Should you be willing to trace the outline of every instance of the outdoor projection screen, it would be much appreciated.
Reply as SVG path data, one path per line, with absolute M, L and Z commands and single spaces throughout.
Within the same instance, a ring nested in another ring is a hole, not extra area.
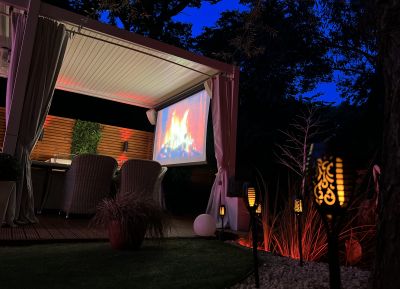
M 153 160 L 157 161 L 162 165 L 169 166 L 174 165 L 197 164 L 206 162 L 206 146 L 207 124 L 210 98 L 204 89 L 176 103 L 158 111 L 157 118 L 155 138 L 153 154 Z

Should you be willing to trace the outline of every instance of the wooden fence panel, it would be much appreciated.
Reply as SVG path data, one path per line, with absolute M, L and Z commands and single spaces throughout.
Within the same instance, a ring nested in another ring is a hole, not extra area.
M 102 129 L 102 136 L 98 146 L 98 154 L 106 155 L 114 157 L 120 165 L 124 161 L 131 158 L 152 159 L 153 147 L 154 133 L 131 129 L 107 125 L 101 125 Z M 37 143 L 31 155 L 32 160 L 46 160 L 58 154 L 70 154 L 73 129 L 75 120 L 66 118 L 49 115 L 46 119 L 44 127 L 44 132 L 43 139 Z M 0 146 L 2 146 L 5 132 L 5 109 L 0 106 Z M 123 152 L 123 145 L 124 141 L 128 141 L 128 152 Z

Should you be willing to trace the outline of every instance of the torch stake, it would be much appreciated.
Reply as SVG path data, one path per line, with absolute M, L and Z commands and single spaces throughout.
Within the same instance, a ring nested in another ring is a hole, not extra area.
M 222 223 L 220 235 L 220 240 L 223 241 L 224 239 L 223 240 L 224 230 L 224 218 L 225 217 L 221 216 L 221 221 Z
M 340 266 L 338 252 L 338 235 L 337 235 L 335 219 L 329 220 L 325 219 L 324 221 L 326 228 L 328 240 L 328 251 L 329 273 L 330 289 L 340 289 L 341 285 Z
M 339 263 L 338 252 L 338 245 L 336 233 L 332 232 L 328 235 L 328 253 L 329 261 L 330 283 L 330 288 L 333 289 L 340 289 L 341 287 L 340 267 Z
M 302 229 L 301 218 L 301 214 L 297 214 L 297 218 L 298 232 L 298 240 L 299 254 L 300 260 L 299 265 L 302 266 L 303 266 L 303 262 L 302 245 Z
M 254 265 L 255 283 L 255 287 L 258 288 L 259 288 L 259 279 L 258 260 L 257 241 L 257 234 L 256 223 L 255 212 L 251 212 L 252 226 L 252 231 L 253 251 Z

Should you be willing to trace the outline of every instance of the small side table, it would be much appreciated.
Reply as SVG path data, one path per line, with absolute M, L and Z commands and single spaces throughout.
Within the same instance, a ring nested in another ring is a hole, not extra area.
M 44 193 L 42 194 L 42 198 L 41 200 L 39 209 L 37 211 L 38 214 L 41 214 L 42 211 L 45 206 L 47 200 L 49 196 L 52 177 L 52 172 L 55 171 L 61 171 L 59 170 L 67 171 L 70 167 L 70 165 L 64 164 L 47 162 L 39 161 L 32 161 L 32 166 L 35 167 L 41 168 L 46 170 L 46 174 L 44 184 Z

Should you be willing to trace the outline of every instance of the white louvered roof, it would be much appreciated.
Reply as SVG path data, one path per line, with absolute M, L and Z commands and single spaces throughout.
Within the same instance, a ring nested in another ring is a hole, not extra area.
M 211 76 L 221 72 L 219 70 L 197 62 L 189 57 L 185 58 L 159 50 L 110 34 L 102 32 L 60 19 L 60 12 L 46 17 L 53 18 L 65 25 L 68 31 L 75 31 L 69 39 L 64 59 L 56 85 L 57 89 L 83 94 L 128 104 L 149 108 L 156 107 L 170 100 L 174 97 L 203 82 Z M 0 4 L 1 17 L 0 42 L 1 46 L 9 47 L 9 18 L 3 14 L 8 14 L 8 5 Z M 8 63 L 4 64 L 0 70 L 0 76 L 7 77 Z M 51 7 L 42 3 L 41 7 Z M 87 19 L 78 19 L 84 23 Z M 68 12 L 71 17 L 77 16 Z M 58 8 L 52 8 L 59 12 Z
M 69 40 L 65 56 L 57 82 L 56 88 L 72 92 L 84 94 L 129 104 L 151 108 L 188 89 L 204 81 L 212 75 L 216 74 L 218 71 L 207 66 L 172 55 L 145 47 L 88 29 L 78 27 L 65 23 L 68 30 L 77 31 Z

